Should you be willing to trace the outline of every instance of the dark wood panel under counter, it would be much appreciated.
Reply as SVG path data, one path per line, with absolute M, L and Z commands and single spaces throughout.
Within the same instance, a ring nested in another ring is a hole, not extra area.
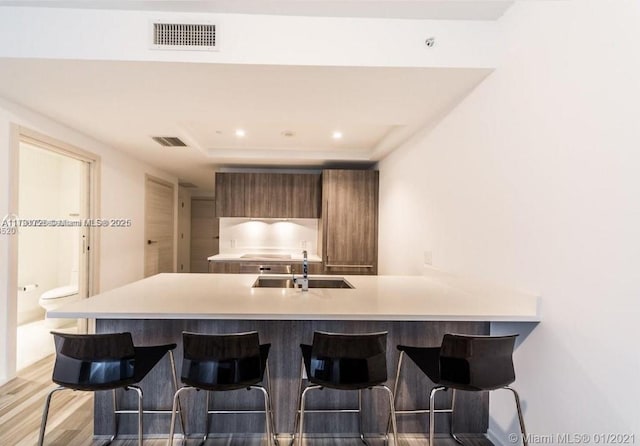
M 136 344 L 177 343 L 178 347 L 175 351 L 177 367 L 181 371 L 182 353 L 182 331 L 209 333 L 228 333 L 258 330 L 261 343 L 270 343 L 269 365 L 272 384 L 272 402 L 274 410 L 276 433 L 281 434 L 292 434 L 296 407 L 296 394 L 301 358 L 299 343 L 310 343 L 315 330 L 349 333 L 359 333 L 387 331 L 388 378 L 387 385 L 392 387 L 398 356 L 395 346 L 400 343 L 427 346 L 440 344 L 444 333 L 489 334 L 489 322 L 427 322 L 316 320 L 164 320 L 98 319 L 96 329 L 97 333 L 130 331 Z M 488 425 L 488 395 L 478 392 L 459 392 L 456 402 L 456 429 L 461 432 L 478 433 L 485 432 Z M 433 386 L 415 366 L 409 365 L 403 368 L 402 386 L 398 390 L 397 409 L 428 407 L 429 390 Z M 386 396 L 379 392 L 363 392 L 365 434 L 375 435 L 386 430 L 388 416 Z M 340 414 L 305 417 L 305 433 L 344 434 L 358 431 L 357 417 Z M 219 434 L 248 433 L 261 434 L 264 430 L 263 415 L 251 416 L 227 415 L 212 418 L 211 431 Z M 168 408 L 171 403 L 171 392 L 160 392 L 155 389 L 169 388 L 165 385 L 170 374 L 167 361 L 161 361 L 142 384 L 143 389 L 154 389 L 145 393 L 145 405 Z M 187 432 L 200 433 L 205 431 L 203 411 L 204 392 L 184 394 L 181 402 L 186 413 Z M 242 389 L 229 398 L 213 397 L 212 409 L 234 410 L 250 408 L 260 410 L 262 402 L 260 396 Z M 333 407 L 350 408 L 357 407 L 357 392 L 336 392 L 325 388 L 322 398 L 310 398 L 308 402 L 310 410 Z M 98 436 L 112 433 L 112 401 L 109 393 L 96 394 L 94 431 Z M 398 416 L 399 430 L 404 433 L 424 433 L 428 430 L 427 416 Z M 169 424 L 166 417 L 147 417 L 144 428 L 146 434 L 167 435 Z M 135 434 L 137 427 L 135 417 L 121 417 L 119 431 L 123 434 Z M 132 392 L 123 392 L 119 395 L 121 407 L 135 407 L 136 401 Z M 436 417 L 436 432 L 448 432 L 449 426 L 447 417 Z M 445 393 L 438 402 L 443 405 L 451 397 Z

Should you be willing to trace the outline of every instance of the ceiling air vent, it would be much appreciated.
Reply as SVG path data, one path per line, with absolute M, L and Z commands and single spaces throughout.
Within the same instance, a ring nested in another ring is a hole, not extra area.
M 159 144 L 165 147 L 185 147 L 187 146 L 180 138 L 176 137 L 169 137 L 153 136 L 152 139 Z
M 202 23 L 198 24 L 192 23 L 173 23 L 153 22 L 153 48 L 160 49 L 168 49 L 213 50 L 217 49 L 216 44 L 216 25 Z

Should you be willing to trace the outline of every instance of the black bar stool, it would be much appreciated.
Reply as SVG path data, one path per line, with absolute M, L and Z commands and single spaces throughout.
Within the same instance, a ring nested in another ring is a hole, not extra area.
M 43 445 L 51 398 L 55 392 L 66 389 L 85 391 L 93 391 L 112 390 L 114 414 L 114 433 L 109 441 L 114 440 L 118 432 L 118 416 L 122 414 L 138 413 L 138 444 L 143 445 L 143 413 L 172 413 L 168 410 L 143 410 L 143 390 L 137 385 L 168 352 L 170 358 L 173 386 L 177 389 L 177 382 L 174 359 L 172 350 L 176 348 L 176 344 L 149 346 L 134 346 L 130 333 L 98 334 L 77 335 L 52 332 L 56 347 L 56 356 L 52 379 L 59 386 L 50 391 L 46 398 L 42 419 L 38 445 Z M 138 410 L 121 410 L 117 409 L 116 392 L 118 388 L 135 391 L 138 396 Z M 183 430 L 184 422 L 180 411 Z
M 429 445 L 434 446 L 435 420 L 435 413 L 451 413 L 450 435 L 459 443 L 463 443 L 453 432 L 453 422 L 456 391 L 486 391 L 506 389 L 512 392 L 514 396 L 524 445 L 528 444 L 519 396 L 515 389 L 508 386 L 516 380 L 512 358 L 516 335 L 502 336 L 491 336 L 444 334 L 441 347 L 415 347 L 400 345 L 396 346 L 400 352 L 394 390 L 394 395 L 397 390 L 403 358 L 405 353 L 436 386 L 431 390 L 429 410 L 419 409 L 398 411 L 399 414 L 416 413 L 429 413 Z M 438 391 L 453 389 L 451 409 L 435 410 L 435 396 Z
M 227 411 L 209 410 L 209 392 L 220 391 L 228 391 L 242 389 L 256 389 L 262 391 L 264 397 L 267 444 L 273 443 L 275 439 L 273 420 L 273 411 L 270 401 L 270 381 L 267 361 L 270 344 L 259 344 L 259 337 L 256 331 L 251 332 L 228 334 L 202 334 L 183 332 L 183 342 L 184 356 L 182 366 L 181 380 L 184 386 L 177 390 L 174 396 L 173 411 L 168 445 L 173 445 L 175 417 L 181 393 L 190 390 L 207 390 L 206 407 L 206 426 L 203 441 L 207 440 L 209 428 L 209 414 L 222 413 L 263 413 L 263 411 L 246 410 L 236 411 Z M 264 380 L 266 374 L 267 388 L 258 384 Z
M 302 446 L 305 406 L 305 397 L 309 391 L 325 388 L 341 390 L 358 390 L 358 409 L 330 409 L 307 411 L 314 413 L 328 412 L 351 413 L 357 413 L 359 417 L 361 441 L 366 442 L 362 428 L 362 389 L 384 389 L 389 395 L 390 414 L 395 444 L 397 445 L 397 432 L 395 418 L 394 397 L 391 391 L 384 383 L 387 379 L 386 340 L 387 332 L 360 334 L 344 334 L 320 332 L 314 332 L 312 345 L 301 344 L 302 358 L 301 374 L 298 393 L 299 401 L 299 406 L 296 416 L 293 438 L 298 431 L 298 446 Z M 309 385 L 302 391 L 303 373 L 305 369 Z

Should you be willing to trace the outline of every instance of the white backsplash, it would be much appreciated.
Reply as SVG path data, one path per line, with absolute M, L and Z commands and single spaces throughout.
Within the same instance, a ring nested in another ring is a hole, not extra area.
M 295 252 L 307 250 L 310 255 L 317 254 L 317 244 L 319 219 L 290 219 L 286 220 L 266 219 L 231 218 L 220 218 L 220 232 L 220 254 L 270 252 Z

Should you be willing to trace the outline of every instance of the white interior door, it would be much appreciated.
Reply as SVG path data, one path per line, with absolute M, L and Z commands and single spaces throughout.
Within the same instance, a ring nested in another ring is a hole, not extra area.
M 174 272 L 174 185 L 159 179 L 147 176 L 145 187 L 145 239 L 144 276 L 148 277 L 159 273 Z

